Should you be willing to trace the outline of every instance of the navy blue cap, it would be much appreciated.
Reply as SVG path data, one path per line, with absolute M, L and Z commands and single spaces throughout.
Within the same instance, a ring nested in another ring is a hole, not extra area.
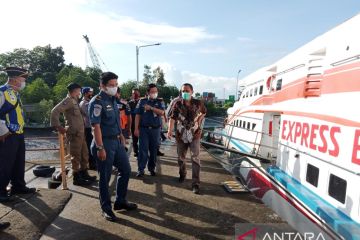
M 67 87 L 68 91 L 71 91 L 75 89 L 80 88 L 81 90 L 81 86 L 79 84 L 75 83 L 70 83 Z
M 7 73 L 8 77 L 22 77 L 27 78 L 29 74 L 29 72 L 25 69 L 24 69 L 17 67 L 8 67 L 3 70 L 3 71 Z
M 89 92 L 93 92 L 93 88 L 89 87 L 83 87 L 81 91 L 83 95 Z

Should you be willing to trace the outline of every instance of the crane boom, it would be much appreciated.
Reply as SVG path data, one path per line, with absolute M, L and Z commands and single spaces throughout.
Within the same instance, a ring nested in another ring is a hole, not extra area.
M 96 54 L 96 53 L 90 42 L 89 37 L 87 35 L 83 35 L 84 40 L 85 39 L 90 56 L 92 62 L 94 67 L 99 69 L 101 70 L 100 62 L 98 58 L 98 54 Z M 104 62 L 103 64 L 105 65 Z

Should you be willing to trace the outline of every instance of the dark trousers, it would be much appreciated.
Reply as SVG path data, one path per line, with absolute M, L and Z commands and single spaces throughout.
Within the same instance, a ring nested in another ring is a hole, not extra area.
M 118 139 L 108 139 L 104 138 L 103 143 L 106 153 L 106 160 L 102 161 L 98 159 L 96 147 L 93 140 L 92 147 L 92 153 L 95 158 L 97 162 L 97 165 L 99 177 L 99 198 L 101 207 L 103 211 L 111 210 L 111 196 L 109 192 L 109 184 L 111 176 L 112 170 L 112 166 L 114 166 L 118 169 L 118 173 L 116 181 L 116 195 L 115 202 L 120 203 L 126 203 L 126 198 L 127 192 L 129 179 L 131 171 L 129 160 L 124 147 Z
M 91 128 L 85 128 L 85 132 L 86 142 L 88 148 L 89 156 L 89 164 L 90 168 L 95 168 L 96 166 L 96 161 L 93 156 L 91 152 L 91 144 L 93 139 L 92 130 Z
M 12 134 L 6 138 L 4 142 L 0 142 L 0 194 L 6 193 L 6 188 L 11 181 L 12 188 L 23 188 L 26 184 L 24 179 L 25 171 L 25 149 L 24 134 Z
M 160 128 L 152 129 L 142 127 L 140 128 L 139 139 L 139 144 L 140 146 L 138 160 L 138 171 L 143 173 L 146 166 L 147 165 L 148 166 L 148 170 L 150 171 L 154 171 L 156 166 L 157 154 L 157 152 L 159 144 L 160 132 Z
M 132 142 L 134 153 L 138 154 L 138 143 L 139 139 L 138 137 L 134 135 L 135 128 L 134 124 L 132 124 L 131 131 L 132 138 Z

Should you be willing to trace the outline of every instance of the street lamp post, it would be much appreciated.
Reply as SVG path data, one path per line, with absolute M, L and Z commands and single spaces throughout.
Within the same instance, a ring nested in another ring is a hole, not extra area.
M 154 43 L 156 44 L 152 44 L 146 45 L 136 46 L 136 58 L 137 74 L 137 86 L 139 86 L 139 59 L 138 61 L 139 55 L 139 49 L 144 47 L 157 46 L 162 44 L 160 43 Z
M 240 69 L 239 68 L 237 75 L 236 87 L 236 91 L 235 98 L 237 102 L 238 99 L 238 85 L 239 75 L 242 70 Z

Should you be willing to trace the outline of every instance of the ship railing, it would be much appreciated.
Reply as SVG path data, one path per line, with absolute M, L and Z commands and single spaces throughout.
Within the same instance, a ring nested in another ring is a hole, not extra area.
M 65 155 L 65 153 L 64 134 L 58 133 L 58 137 L 26 137 L 25 139 L 26 141 L 33 140 L 51 140 L 58 139 L 58 143 L 59 145 L 52 148 L 27 148 L 26 151 L 59 151 L 60 164 L 62 180 L 62 188 L 63 190 L 67 190 L 67 183 L 66 166 L 65 168 L 66 160 L 70 160 L 70 155 Z

